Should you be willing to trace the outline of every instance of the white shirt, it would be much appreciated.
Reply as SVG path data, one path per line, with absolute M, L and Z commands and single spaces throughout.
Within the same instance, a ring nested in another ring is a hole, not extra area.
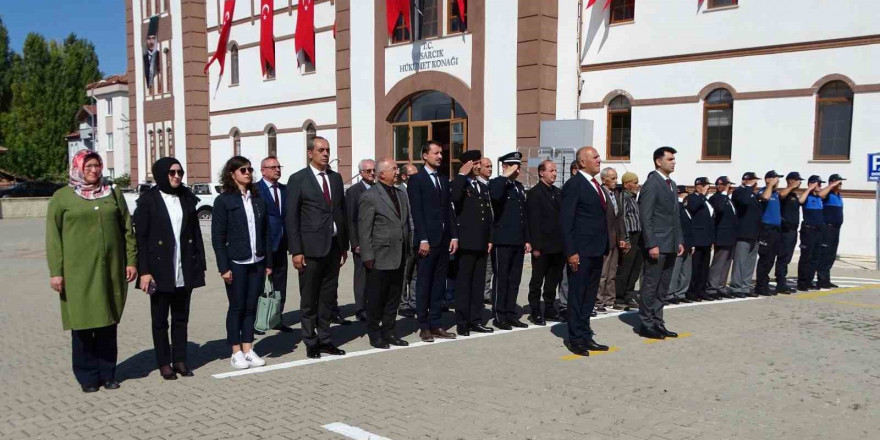
M 588 181 L 590 185 L 589 186 L 598 193 L 598 190 L 593 182 L 594 176 L 591 176 L 586 172 L 582 170 L 577 171 L 584 176 Z M 598 184 L 598 179 L 597 182 Z
M 173 264 L 175 268 L 176 287 L 183 287 L 185 284 L 182 267 L 180 241 L 183 217 L 182 209 L 178 195 L 167 194 L 161 191 L 160 193 L 169 215 L 169 217 L 173 232 L 175 241 L 175 248 Z
M 668 188 L 670 185 L 671 179 L 666 175 L 659 169 L 659 168 L 655 170 L 663 179 L 667 186 Z M 673 187 L 669 189 L 672 191 L 676 193 L 677 189 Z
M 488 185 L 489 182 L 481 176 L 478 176 L 477 179 L 480 183 L 482 183 L 486 185 Z
M 256 256 L 256 223 L 250 191 L 247 191 L 242 197 L 246 215 L 251 248 L 252 253 L 250 258 L 246 260 L 233 260 L 234 263 L 239 264 L 253 264 L 261 261 L 265 258 Z
M 323 192 L 323 186 L 326 178 L 328 193 L 332 202 L 333 198 L 332 191 L 328 176 L 326 171 L 321 171 L 315 168 L 310 163 L 309 167 L 313 174 L 321 191 Z M 336 237 L 338 230 L 337 225 L 333 221 L 333 236 Z M 324 176 L 319 175 L 323 172 Z

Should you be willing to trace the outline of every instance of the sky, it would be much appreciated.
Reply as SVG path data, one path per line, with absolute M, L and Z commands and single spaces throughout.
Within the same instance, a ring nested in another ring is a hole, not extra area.
M 126 55 L 125 0 L 0 0 L 0 16 L 9 33 L 11 49 L 20 54 L 25 39 L 29 33 L 34 32 L 41 34 L 47 39 L 62 40 L 71 33 L 75 33 L 77 37 L 91 41 L 94 45 L 99 59 L 99 67 L 105 76 L 125 73 L 127 61 Z

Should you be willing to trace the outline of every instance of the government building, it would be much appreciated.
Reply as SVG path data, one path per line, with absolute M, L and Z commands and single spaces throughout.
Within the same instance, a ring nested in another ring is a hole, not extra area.
M 225 160 L 238 153 L 257 163 L 267 155 L 278 155 L 285 177 L 306 165 L 306 146 L 315 135 L 330 140 L 332 166 L 350 183 L 361 159 L 391 156 L 399 163 L 420 163 L 419 147 L 428 138 L 446 144 L 442 173 L 454 174 L 462 151 L 478 149 L 491 159 L 517 149 L 530 161 L 522 182 L 535 184 L 539 158 L 569 160 L 575 145 L 592 145 L 599 150 L 605 165 L 636 172 L 643 179 L 652 168 L 651 153 L 662 144 L 678 148 L 676 181 L 691 185 L 695 177 L 727 175 L 737 183 L 743 172 L 798 171 L 804 176 L 843 174 L 846 221 L 841 234 L 840 254 L 869 255 L 874 254 L 874 184 L 866 181 L 867 153 L 880 151 L 880 10 L 873 1 L 837 2 L 822 0 L 608 0 L 599 0 L 589 8 L 584 0 L 235 0 L 225 47 L 220 47 L 226 3 L 222 0 L 127 0 L 127 15 L 130 164 L 133 182 L 150 181 L 150 163 L 171 154 L 185 163 L 188 182 L 215 182 Z M 297 53 L 295 36 L 299 15 L 313 17 L 314 56 Z M 272 15 L 275 67 L 264 68 L 261 53 L 261 23 Z M 573 144 L 557 141 L 563 125 L 582 136 Z M 219 50 L 226 52 L 223 76 L 218 61 L 203 69 Z

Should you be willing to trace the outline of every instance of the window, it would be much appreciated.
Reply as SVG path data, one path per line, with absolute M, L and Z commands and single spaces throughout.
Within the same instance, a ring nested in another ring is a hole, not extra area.
M 302 50 L 297 53 L 297 60 L 299 68 L 300 74 L 306 74 L 315 72 L 315 65 L 305 52 Z
M 270 127 L 266 132 L 267 136 L 267 144 L 268 156 L 277 156 L 277 132 L 274 127 Z
M 108 168 L 108 177 L 112 179 L 113 179 L 116 177 L 114 168 Z
M 438 3 L 443 0 L 416 0 L 417 9 L 413 15 L 414 28 L 417 29 L 416 38 L 421 39 L 436 37 L 439 35 L 438 23 L 439 11 Z
M 621 95 L 614 98 L 608 105 L 607 128 L 607 158 L 629 160 L 630 156 L 631 120 L 631 105 L 629 100 L 625 96 Z
M 630 22 L 634 20 L 634 8 L 635 0 L 612 0 L 611 7 L 611 23 Z
M 817 117 L 815 137 L 814 157 L 818 159 L 849 159 L 854 95 L 852 89 L 845 83 L 841 81 L 832 81 L 821 87 L 817 96 L 816 111 Z
M 404 101 L 392 117 L 392 154 L 398 165 L 409 163 L 422 163 L 421 147 L 428 140 L 434 140 L 443 146 L 443 155 L 441 167 L 438 171 L 445 176 L 453 176 L 461 166 L 458 158 L 467 148 L 467 115 L 461 105 L 449 96 L 441 92 L 431 91 L 418 94 Z
M 239 53 L 237 44 L 233 43 L 230 48 L 231 66 L 231 72 L 230 85 L 239 85 Z
M 114 144 L 113 133 L 108 133 L 107 136 L 107 140 L 106 151 L 113 151 L 114 147 Z
M 449 34 L 466 32 L 467 27 L 467 0 L 463 1 L 465 11 L 460 11 L 459 4 L 459 0 L 448 0 L 448 6 L 447 10 L 449 10 L 447 26 L 447 33 Z
M 169 126 L 166 130 L 168 146 L 169 156 L 174 157 L 175 157 L 174 143 L 173 141 L 172 130 Z
M 235 130 L 232 135 L 233 143 L 233 155 L 236 156 L 240 156 L 241 154 L 241 138 L 239 130 Z
M 410 33 L 407 27 L 402 14 L 398 18 L 395 28 L 392 34 L 392 43 L 396 43 L 409 42 L 411 38 Z
M 107 99 L 106 101 L 107 109 L 107 113 L 108 115 L 112 115 L 113 113 L 113 106 L 112 99 Z
M 731 93 L 725 89 L 716 89 L 707 96 L 704 102 L 703 143 L 703 159 L 731 159 L 732 134 L 733 98 Z
M 305 127 L 306 137 L 306 143 L 307 149 L 311 147 L 316 136 L 316 128 L 314 124 L 310 123 Z
M 738 5 L 738 0 L 708 0 L 708 9 L 720 8 L 734 6 Z

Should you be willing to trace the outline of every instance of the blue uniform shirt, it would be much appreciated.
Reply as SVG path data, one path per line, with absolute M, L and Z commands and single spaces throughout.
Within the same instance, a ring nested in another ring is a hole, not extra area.
M 780 226 L 782 221 L 781 212 L 781 207 L 779 198 L 779 194 L 777 191 L 773 191 L 770 200 L 763 201 L 764 209 L 763 208 L 762 223 L 775 226 Z M 758 194 L 763 193 L 764 189 L 762 188 Z
M 822 199 L 817 195 L 813 194 L 809 194 L 803 207 L 803 217 L 805 225 L 814 226 L 819 226 L 824 225 L 823 204 Z
M 838 226 L 842 225 L 843 221 L 843 204 L 842 199 L 839 194 L 836 194 L 832 192 L 823 200 L 823 211 L 825 223 Z

